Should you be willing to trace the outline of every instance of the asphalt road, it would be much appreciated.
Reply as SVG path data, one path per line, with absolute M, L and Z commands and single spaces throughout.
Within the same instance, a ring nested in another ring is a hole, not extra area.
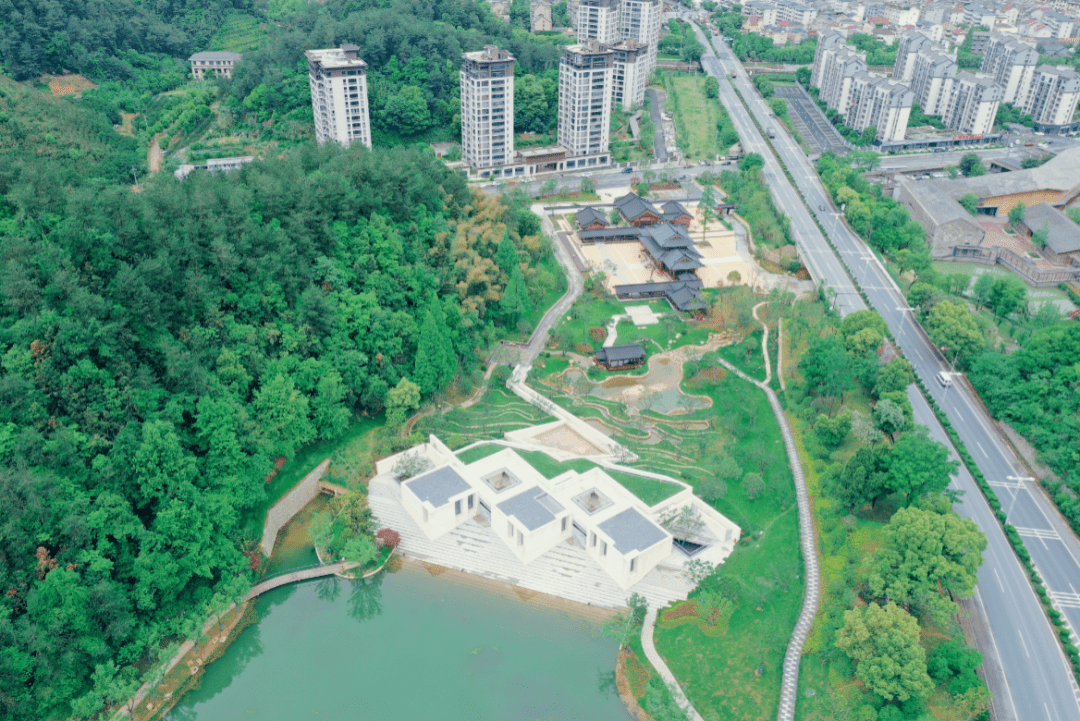
M 668 154 L 666 148 L 666 144 L 661 115 L 663 106 L 663 101 L 660 97 L 660 93 L 654 89 L 648 89 L 646 92 L 649 96 L 651 100 L 650 107 L 650 117 L 654 127 L 654 159 L 661 162 L 668 159 Z
M 912 318 L 902 295 L 882 265 L 832 208 L 831 201 L 807 157 L 786 133 L 778 128 L 775 146 L 810 206 L 830 209 L 816 214 L 873 306 L 888 323 L 898 344 L 947 416 L 988 481 L 994 484 L 1050 592 L 1075 629 L 1080 626 L 1080 547 L 1045 497 L 1029 482 L 1017 484 L 1008 477 L 1023 477 L 1022 465 L 996 431 L 990 418 L 961 379 L 946 390 L 933 379 L 939 371 L 951 369 Z M 994 688 L 994 719 L 1080 721 L 1080 702 L 1071 671 L 1027 578 L 985 500 L 965 469 L 954 480 L 955 487 L 965 493 L 956 508 L 960 515 L 973 519 L 989 539 L 976 590 L 993 633 L 993 647 L 999 656 L 986 658 L 988 667 L 1001 666 L 1005 688 Z M 804 206 L 799 201 L 780 205 L 790 214 L 801 251 L 819 263 L 820 277 L 838 289 L 850 284 L 845 277 L 834 274 L 824 255 L 833 255 L 819 232 L 804 232 Z M 739 75 L 734 81 L 764 127 L 771 121 L 769 108 L 755 91 L 734 58 L 720 63 L 711 55 L 702 59 L 707 72 Z M 927 426 L 934 437 L 946 443 L 944 432 L 920 393 L 911 395 L 917 420 Z M 726 82 L 721 80 L 721 98 L 733 116 L 746 113 Z M 736 124 L 741 137 L 748 137 L 755 152 L 762 152 L 760 133 Z M 842 314 L 863 306 L 859 303 L 840 301 Z M 778 191 L 774 172 L 769 184 Z M 710 46 L 696 27 L 701 43 Z

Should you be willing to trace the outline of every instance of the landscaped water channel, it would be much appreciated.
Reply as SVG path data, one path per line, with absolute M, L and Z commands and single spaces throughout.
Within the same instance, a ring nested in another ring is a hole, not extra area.
M 419 564 L 407 564 L 398 572 L 381 574 L 363 584 L 334 578 L 275 589 L 256 601 L 259 620 L 241 632 L 222 657 L 208 666 L 199 687 L 187 693 L 169 717 L 186 721 L 281 720 L 312 719 L 354 721 L 369 719 L 468 721 L 553 720 L 627 721 L 630 717 L 615 688 L 614 671 L 617 649 L 614 641 L 597 637 L 598 622 L 572 612 L 518 599 L 514 592 L 488 589 L 453 571 L 434 575 Z

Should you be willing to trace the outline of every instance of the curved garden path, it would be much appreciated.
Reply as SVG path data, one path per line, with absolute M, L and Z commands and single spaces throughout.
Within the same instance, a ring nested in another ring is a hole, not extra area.
M 771 379 L 771 362 L 767 346 L 769 329 L 766 323 L 759 318 L 757 314 L 760 307 L 767 305 L 767 301 L 763 301 L 753 307 L 752 312 L 754 319 L 761 323 L 763 330 L 762 349 L 766 372 L 766 376 L 764 382 L 767 386 Z
M 781 431 L 795 482 L 799 515 L 800 541 L 805 567 L 806 592 L 803 606 L 787 649 L 784 660 L 778 721 L 794 721 L 800 661 L 803 649 L 820 601 L 820 572 L 816 551 L 813 522 L 805 479 L 791 430 L 775 392 L 765 383 L 755 380 L 724 359 L 719 359 L 720 363 L 737 375 L 762 389 L 766 394 Z

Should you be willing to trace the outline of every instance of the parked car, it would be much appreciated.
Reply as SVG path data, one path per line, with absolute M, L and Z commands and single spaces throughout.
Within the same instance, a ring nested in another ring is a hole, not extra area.
M 625 167 L 621 172 L 625 174 L 628 174 L 634 172 L 634 169 L 631 167 Z

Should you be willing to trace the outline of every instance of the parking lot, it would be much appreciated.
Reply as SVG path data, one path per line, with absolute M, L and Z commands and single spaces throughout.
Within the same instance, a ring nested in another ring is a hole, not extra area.
M 847 153 L 849 149 L 840 135 L 814 102 L 800 86 L 783 86 L 777 85 L 774 95 L 787 101 L 789 113 L 799 132 L 808 143 L 812 153 L 833 152 L 839 154 Z

